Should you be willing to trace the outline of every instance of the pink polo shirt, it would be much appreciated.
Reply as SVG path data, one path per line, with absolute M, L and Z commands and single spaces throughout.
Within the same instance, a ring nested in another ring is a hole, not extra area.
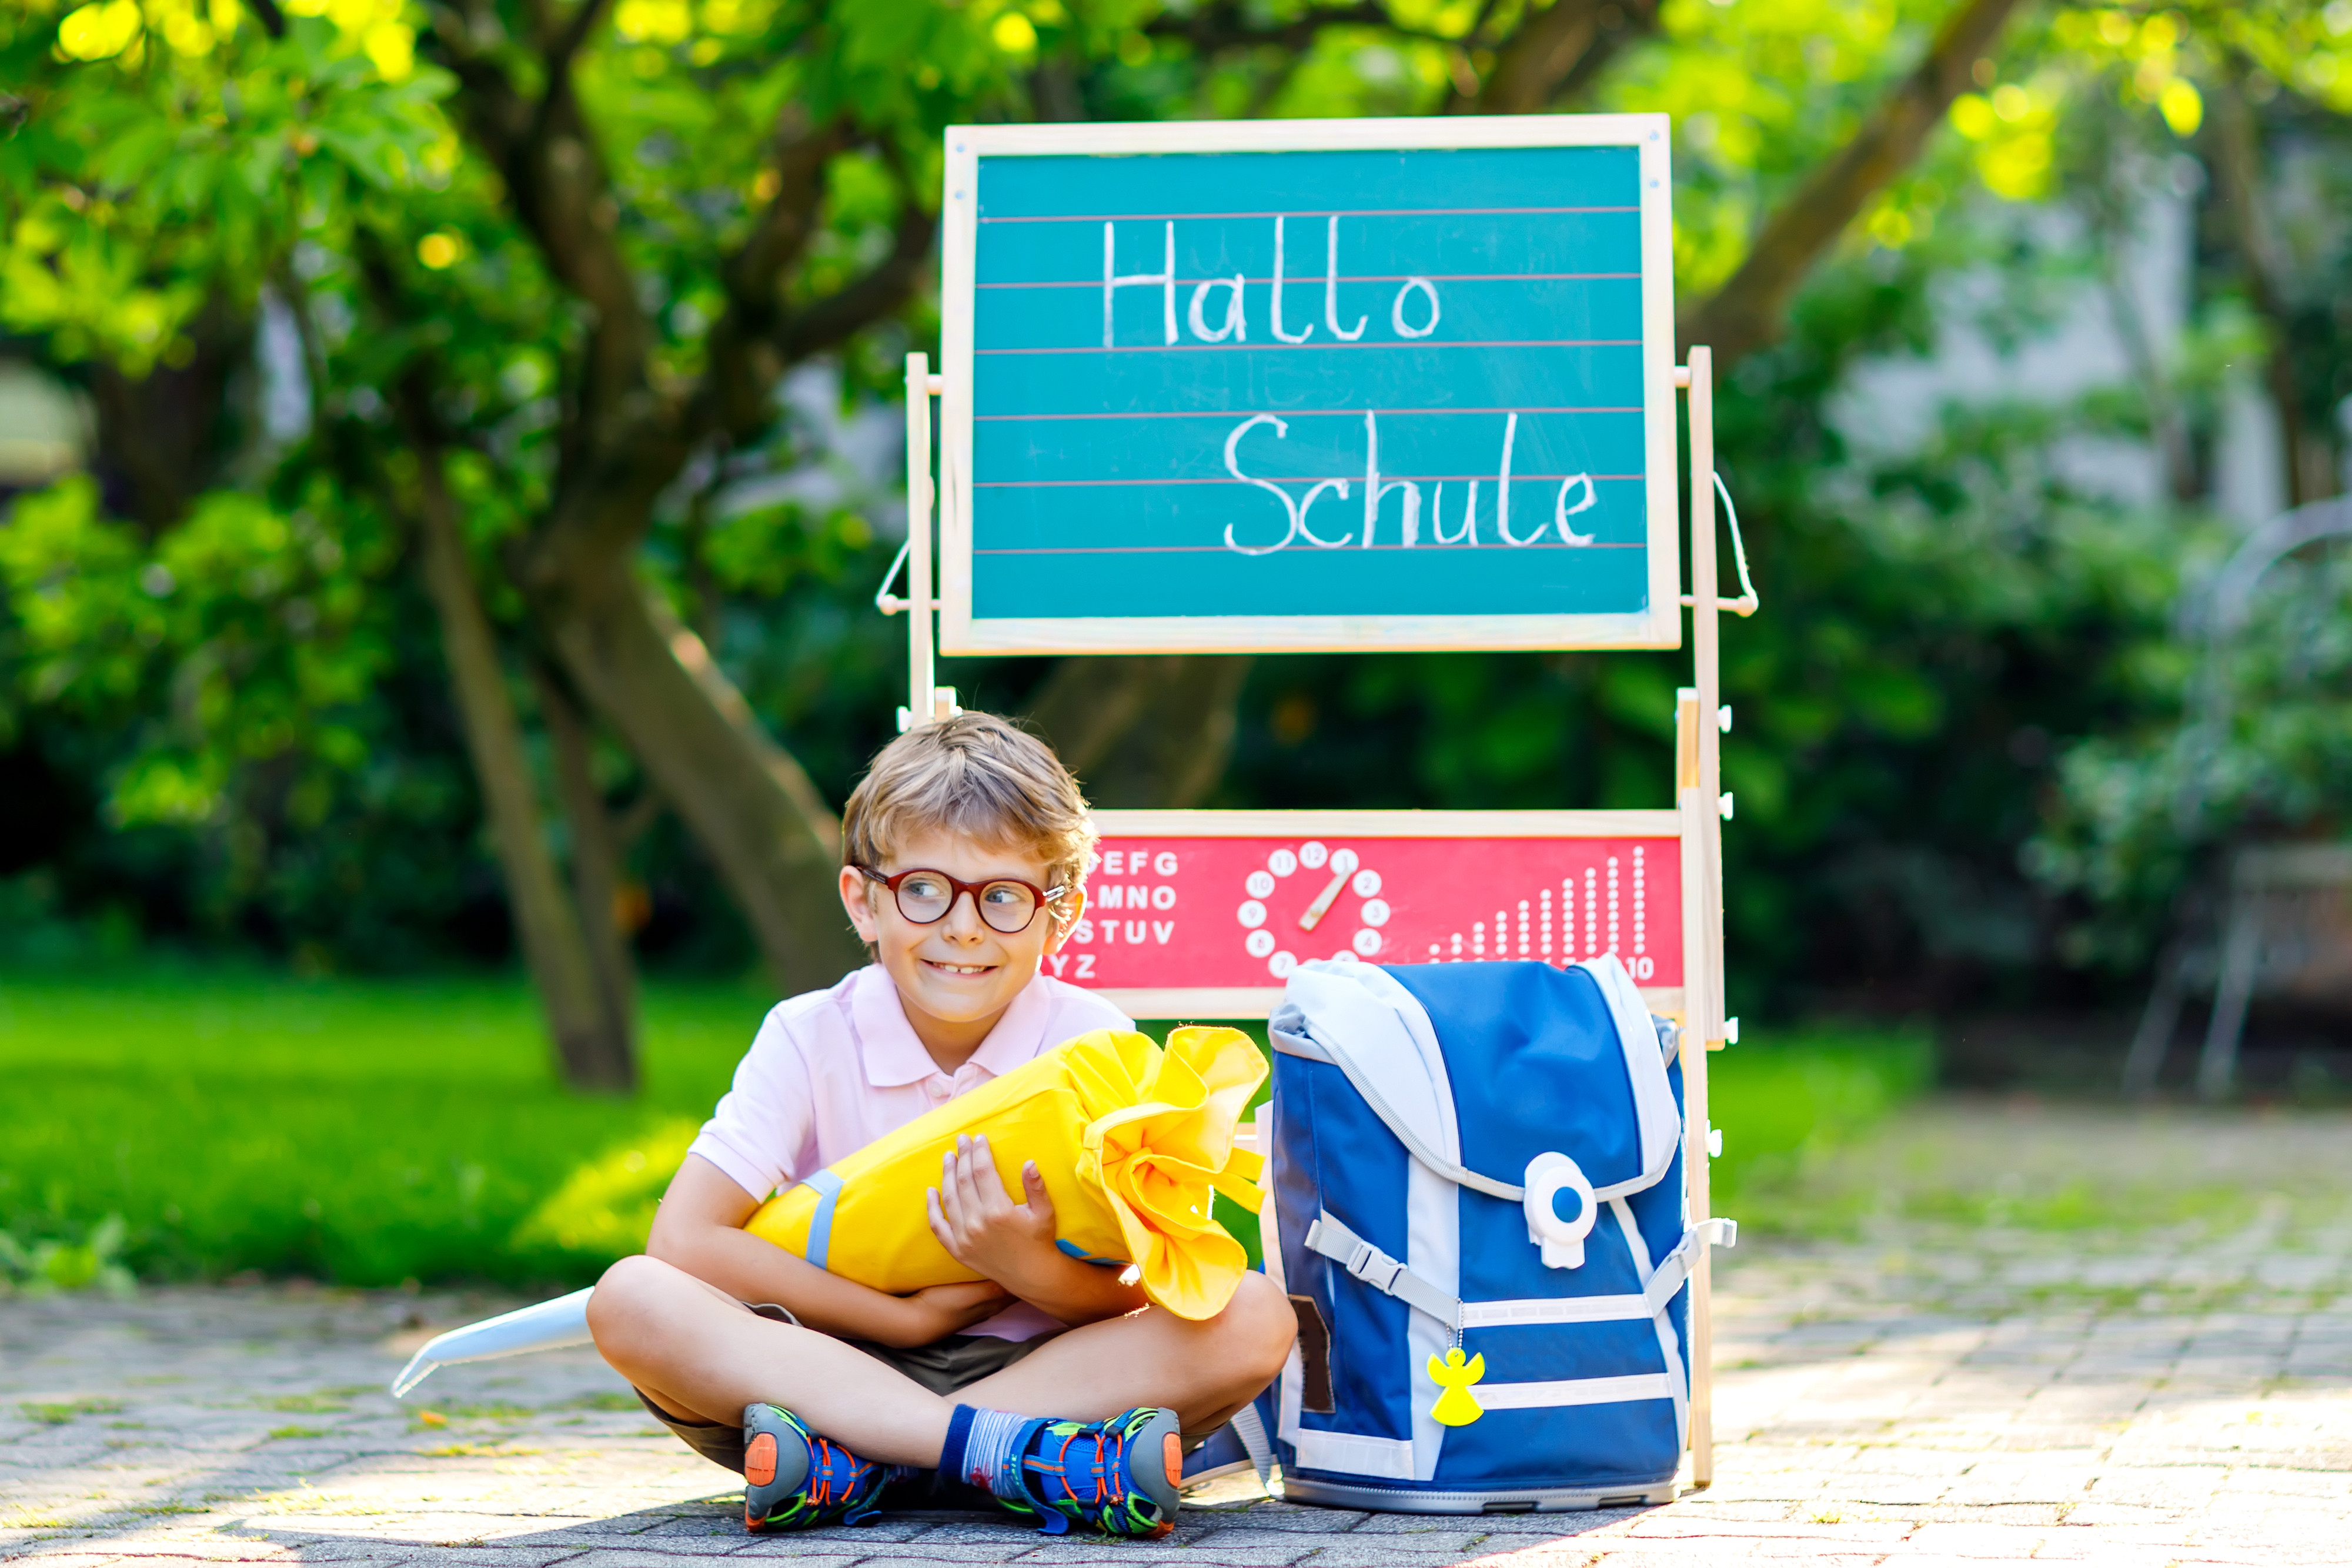
M 762 1198 L 855 1152 L 948 1100 L 1034 1059 L 1046 1051 L 1092 1029 L 1132 1029 L 1131 1020 L 1097 995 L 1041 974 L 1020 992 L 975 1053 L 951 1076 L 941 1072 L 908 1024 L 894 983 L 877 964 L 853 972 L 833 988 L 793 998 L 772 1009 L 735 1073 L 733 1084 L 690 1147 L 754 1197 Z M 1061 1326 L 1034 1307 L 1020 1303 L 966 1332 L 1018 1342 Z

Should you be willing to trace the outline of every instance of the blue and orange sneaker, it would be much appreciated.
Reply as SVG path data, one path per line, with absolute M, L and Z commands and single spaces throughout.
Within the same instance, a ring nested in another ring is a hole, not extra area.
M 1175 1413 L 1164 1408 L 1137 1408 L 1103 1421 L 1034 1420 L 1021 1432 L 1006 1478 L 1011 1485 L 995 1489 L 1000 1504 L 1015 1514 L 1037 1520 L 1043 1534 L 1062 1535 L 1074 1524 L 1087 1525 L 1108 1535 L 1145 1538 L 1163 1537 L 1175 1530 L 1182 1468 L 1181 1431 Z
M 841 1521 L 855 1525 L 874 1515 L 883 1487 L 918 1473 L 907 1467 L 877 1464 L 864 1459 L 829 1439 L 812 1434 L 793 1413 L 772 1404 L 756 1403 L 744 1407 L 746 1531 L 809 1529 Z

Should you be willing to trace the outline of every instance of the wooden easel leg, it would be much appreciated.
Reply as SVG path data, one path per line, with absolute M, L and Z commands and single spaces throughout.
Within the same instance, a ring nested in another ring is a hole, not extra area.
M 908 640 L 908 702 L 902 715 L 901 730 L 929 722 L 937 716 L 933 609 L 934 592 L 930 529 L 932 507 L 930 379 L 926 354 L 910 352 L 906 359 L 907 481 L 908 547 L 907 568 Z
M 1696 948 L 1685 954 L 1688 1024 L 1683 1058 L 1686 1107 L 1686 1179 L 1693 1224 L 1711 1216 L 1708 1052 L 1723 1043 L 1725 1010 L 1720 818 L 1718 602 L 1720 597 L 1716 554 L 1710 350 L 1692 347 L 1687 365 L 1694 680 L 1697 709 L 1693 732 L 1693 787 L 1685 797 L 1686 837 L 1698 841 Z M 1690 1278 L 1690 1435 L 1693 1484 L 1701 1490 L 1711 1485 L 1714 1472 L 1710 1248 L 1701 1248 Z

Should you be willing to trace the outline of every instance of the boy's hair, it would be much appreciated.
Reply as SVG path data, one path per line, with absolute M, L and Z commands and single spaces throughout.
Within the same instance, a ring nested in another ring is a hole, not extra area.
M 969 711 L 911 729 L 880 748 L 844 809 L 842 838 L 845 864 L 879 870 L 896 847 L 924 830 L 943 830 L 988 844 L 1034 848 L 1047 865 L 1047 888 L 1078 889 L 1097 838 L 1077 783 L 1047 745 L 995 715 Z M 1066 921 L 1067 900 L 1056 900 L 1056 916 Z

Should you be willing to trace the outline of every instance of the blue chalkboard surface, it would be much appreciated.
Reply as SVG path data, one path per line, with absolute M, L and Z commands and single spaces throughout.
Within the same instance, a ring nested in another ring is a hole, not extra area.
M 965 129 L 949 133 L 943 477 L 943 646 L 949 650 L 1673 645 L 1677 636 L 1670 280 L 1661 116 L 1437 121 Z

